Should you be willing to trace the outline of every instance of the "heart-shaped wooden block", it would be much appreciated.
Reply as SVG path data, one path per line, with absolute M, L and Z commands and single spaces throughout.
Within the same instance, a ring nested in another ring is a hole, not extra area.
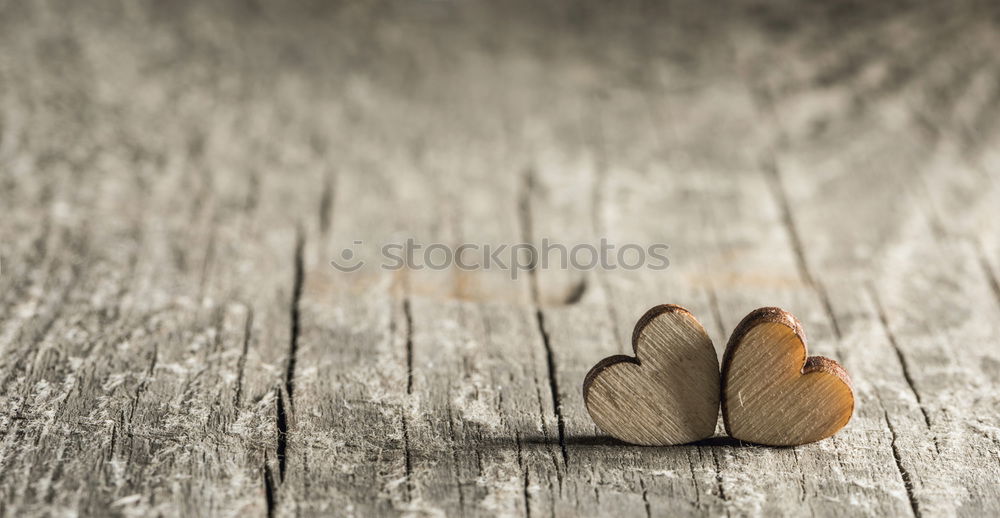
M 722 411 L 727 434 L 738 440 L 771 446 L 794 446 L 818 441 L 829 437 L 845 426 L 852 416 L 854 405 L 853 389 L 848 374 L 838 363 L 828 358 L 807 356 L 805 333 L 799 321 L 790 313 L 778 308 L 761 308 L 750 313 L 737 327 L 730 339 L 722 362 Z
M 696 318 L 685 309 L 674 305 L 662 305 L 650 309 L 637 323 L 631 340 L 636 357 L 617 355 L 601 360 L 586 376 L 583 388 L 585 404 L 595 423 L 606 433 L 625 442 L 642 445 L 670 445 L 687 443 L 712 436 L 718 419 L 720 378 L 718 360 L 712 341 Z

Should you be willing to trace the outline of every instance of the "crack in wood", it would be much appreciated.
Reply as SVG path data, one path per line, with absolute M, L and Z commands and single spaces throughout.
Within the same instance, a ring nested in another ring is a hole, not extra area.
M 781 175 L 773 155 L 768 155 L 761 163 L 762 168 L 765 172 L 773 196 L 779 208 L 781 218 L 793 251 L 800 278 L 811 288 L 816 292 L 830 322 L 835 336 L 839 341 L 843 335 L 835 315 L 830 298 L 825 288 L 816 278 L 809 267 L 804 244 L 795 221 L 788 195 L 781 181 Z
M 832 330 L 837 341 L 837 345 L 838 353 L 843 335 L 839 322 L 833 309 L 833 306 L 827 290 L 824 284 L 819 281 L 815 281 L 813 284 L 814 289 L 816 290 L 820 298 L 821 303 L 831 324 Z
M 564 466 L 568 466 L 569 455 L 565 439 L 565 422 L 562 410 L 554 354 L 549 336 L 545 326 L 544 314 L 541 308 L 537 270 L 537 257 L 533 252 L 528 268 L 529 275 L 531 282 L 531 296 L 536 309 L 535 313 L 537 327 L 540 333 L 545 351 L 549 385 L 554 412 L 557 423 L 558 438 Z M 520 217 L 520 230 L 523 242 L 530 243 L 533 235 L 533 219 L 530 203 L 535 188 L 534 172 L 530 168 L 525 170 L 522 179 L 522 189 L 518 199 L 518 210 Z
M 531 202 L 536 187 L 533 169 L 527 168 L 522 175 L 522 185 L 517 201 L 517 207 L 521 238 L 522 242 L 528 244 L 533 243 L 534 225 Z M 537 255 L 532 248 L 527 268 L 530 282 L 530 291 L 531 299 L 535 305 L 540 307 L 540 295 L 537 271 Z
M 935 447 L 935 451 L 940 455 L 940 448 L 939 441 L 933 431 L 929 415 L 923 403 L 910 372 L 909 366 L 896 337 L 889 324 L 887 314 L 879 296 L 873 285 L 870 283 L 866 285 L 875 307 L 880 324 L 900 364 L 903 377 L 915 398 L 927 428 L 931 433 Z
M 265 492 L 266 516 L 269 518 L 273 518 L 275 514 L 277 498 L 275 484 L 272 472 L 265 459 L 262 474 Z
M 304 281 L 304 256 L 305 236 L 302 227 L 297 227 L 294 253 L 294 268 L 292 290 L 290 305 L 290 332 L 288 354 L 285 376 L 285 389 L 289 398 L 289 407 L 294 409 L 294 395 L 295 373 L 299 341 L 301 330 L 301 303 Z
M 406 500 L 411 502 L 413 490 L 413 479 L 412 481 L 413 468 L 411 448 L 411 443 L 408 420 L 406 416 L 406 409 L 402 408 L 401 419 L 404 447 L 404 470 L 406 481 L 405 487 L 406 491 Z
M 406 378 L 406 392 L 408 402 L 413 392 L 413 360 L 414 356 L 413 333 L 413 320 L 410 299 L 406 297 L 403 301 L 403 314 L 406 327 L 405 332 Z M 404 464 L 406 480 L 406 492 L 408 501 L 412 500 L 413 486 L 412 477 L 413 473 L 412 450 L 411 440 L 409 432 L 409 424 L 408 409 L 404 406 L 401 410 L 401 417 L 404 445 Z
M 891 447 L 896 467 L 903 481 L 910 507 L 915 518 L 921 518 L 921 513 L 918 501 L 914 493 L 913 482 L 911 475 L 902 463 L 902 457 L 897 442 L 898 437 L 887 412 L 883 407 L 884 418 L 891 435 Z
M 152 341 L 152 353 L 149 365 L 145 375 L 141 381 L 137 385 L 134 392 L 128 420 L 129 428 L 131 430 L 134 419 L 135 412 L 139 404 L 140 398 L 152 378 L 158 361 L 159 351 L 159 341 Z
M 805 502 L 808 494 L 805 476 L 802 466 L 801 458 L 798 449 L 792 449 L 799 475 L 799 486 L 801 493 L 800 502 Z
M 245 368 L 252 334 L 252 330 L 254 318 L 253 306 L 246 305 L 247 313 L 244 326 L 244 333 L 240 355 L 237 362 L 237 372 L 236 387 L 233 402 L 234 408 L 238 410 L 241 406 Z
M 641 492 L 642 499 L 644 506 L 645 514 L 647 518 L 652 518 L 651 507 L 650 502 L 648 498 L 648 491 L 643 478 L 639 475 L 639 480 Z
M 276 389 L 276 424 L 277 432 L 276 451 L 279 467 L 279 478 L 282 483 L 285 478 L 287 459 L 288 416 L 284 401 L 284 391 L 280 389 Z
M 537 377 L 533 377 L 536 399 L 538 403 L 540 425 L 543 436 L 547 441 L 550 437 L 549 428 L 545 418 L 544 400 L 541 393 L 541 384 Z M 551 459 L 553 467 L 555 470 L 561 490 L 562 484 L 562 473 L 559 460 L 556 455 L 551 449 L 546 449 Z
M 529 470 L 525 467 L 523 470 L 523 491 L 524 507 L 525 517 L 530 518 L 531 516 L 530 498 L 529 487 Z
M 800 278 L 809 286 L 815 286 L 815 281 L 809 267 L 801 237 L 796 228 L 787 194 L 782 185 L 780 176 L 775 159 L 772 155 L 767 155 L 761 161 L 761 168 L 765 173 L 767 183 L 778 206 L 782 222 L 791 246 Z
M 289 430 L 289 412 L 294 410 L 294 382 L 299 340 L 301 329 L 301 319 L 300 306 L 304 282 L 304 258 L 305 236 L 302 228 L 297 226 L 293 257 L 294 267 L 290 305 L 290 332 L 284 383 L 283 389 L 277 391 L 276 418 L 277 434 L 276 453 L 279 464 L 279 479 L 284 483 L 287 467 L 287 438 Z M 285 396 L 288 400 L 286 409 Z
M 724 487 L 724 483 L 722 475 L 721 466 L 718 458 L 717 451 L 713 449 L 710 453 L 712 458 L 715 469 L 715 475 L 716 483 L 720 498 L 723 502 L 727 501 L 727 496 Z
M 465 502 L 465 496 L 461 477 L 457 446 L 458 442 L 454 427 L 454 419 L 451 406 L 447 405 L 447 421 L 451 443 L 452 470 L 455 480 L 456 488 L 458 495 L 460 516 L 464 516 Z M 453 393 L 450 384 L 448 388 L 448 393 Z
M 519 469 L 522 471 L 523 475 L 522 489 L 524 505 L 525 516 L 530 518 L 531 514 L 529 485 L 530 483 L 528 467 L 525 465 L 523 455 L 523 447 L 520 432 L 515 431 L 514 433 L 516 449 L 516 457 Z
M 569 456 L 565 436 L 565 421 L 562 410 L 561 399 L 557 378 L 554 354 L 549 336 L 545 327 L 544 312 L 539 308 L 536 312 L 537 325 L 542 337 L 542 341 L 545 349 L 549 380 L 549 384 L 557 425 L 558 438 L 562 455 L 564 466 L 568 466 Z
M 406 375 L 406 391 L 407 395 L 412 395 L 413 391 L 414 355 L 413 331 L 414 327 L 411 304 L 411 300 L 408 297 L 403 300 L 403 314 L 406 327 L 405 334 Z
M 699 457 L 699 461 L 702 457 L 702 447 L 698 447 L 693 450 L 688 450 L 686 457 L 688 461 L 688 466 L 695 492 L 695 508 L 700 509 L 702 505 L 701 500 L 700 489 L 695 471 L 694 463 L 692 457 L 692 452 L 697 450 Z

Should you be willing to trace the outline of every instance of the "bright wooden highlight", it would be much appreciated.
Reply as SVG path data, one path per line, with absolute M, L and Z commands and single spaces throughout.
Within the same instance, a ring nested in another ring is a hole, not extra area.
M 778 308 L 761 308 L 749 314 L 739 325 L 730 339 L 723 359 L 722 370 L 723 385 L 722 410 L 727 433 L 735 439 L 764 445 L 791 446 L 815 442 L 831 436 L 847 424 L 853 413 L 854 397 L 849 375 L 836 361 L 822 357 L 807 357 L 806 340 L 801 324 L 792 314 Z
M 651 309 L 639 320 L 633 333 L 633 346 L 636 356 L 615 355 L 600 361 L 586 376 L 583 389 L 586 406 L 595 423 L 605 432 L 625 442 L 643 445 L 669 445 L 686 443 L 709 437 L 714 433 L 719 407 L 719 365 L 711 339 L 696 318 L 684 308 L 672 305 L 661 305 Z

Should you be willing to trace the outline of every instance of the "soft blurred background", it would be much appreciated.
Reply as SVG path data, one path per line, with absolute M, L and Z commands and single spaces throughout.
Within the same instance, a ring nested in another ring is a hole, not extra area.
M 995 2 L 464 2 L 444 0 L 359 2 L 94 2 L 9 0 L 0 5 L 0 510 L 7 513 L 153 514 L 296 513 L 675 514 L 986 514 L 996 512 L 1000 426 L 998 327 L 1000 226 L 1000 9 Z M 704 322 L 720 354 L 732 327 L 755 306 L 781 305 L 804 320 L 813 351 L 838 358 L 853 375 L 860 405 L 850 427 L 830 441 L 796 450 L 745 449 L 725 442 L 674 449 L 636 449 L 604 440 L 583 409 L 579 386 L 588 368 L 605 355 L 627 351 L 631 326 L 645 308 L 664 301 L 688 306 Z M 423 243 L 567 243 L 668 244 L 667 271 L 534 270 L 511 281 L 509 271 L 336 271 L 328 263 L 350 247 L 358 258 L 377 262 L 377 247 L 411 237 Z

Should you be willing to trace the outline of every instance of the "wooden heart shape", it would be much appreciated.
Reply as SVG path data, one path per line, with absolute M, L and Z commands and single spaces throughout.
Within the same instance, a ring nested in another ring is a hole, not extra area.
M 722 362 L 722 411 L 727 434 L 738 440 L 771 446 L 794 446 L 818 441 L 829 437 L 845 426 L 852 416 L 854 405 L 853 389 L 847 372 L 836 362 L 824 357 L 807 357 L 806 338 L 802 325 L 791 313 L 774 307 L 757 309 L 742 320 L 729 340 Z
M 622 441 L 640 445 L 670 445 L 687 443 L 712 436 L 718 419 L 719 399 L 719 364 L 712 341 L 696 318 L 684 308 L 673 305 L 660 305 L 649 310 L 637 321 L 631 341 L 636 356 L 614 355 L 598 362 L 586 376 L 583 387 L 585 404 L 592 418 L 601 430 Z

